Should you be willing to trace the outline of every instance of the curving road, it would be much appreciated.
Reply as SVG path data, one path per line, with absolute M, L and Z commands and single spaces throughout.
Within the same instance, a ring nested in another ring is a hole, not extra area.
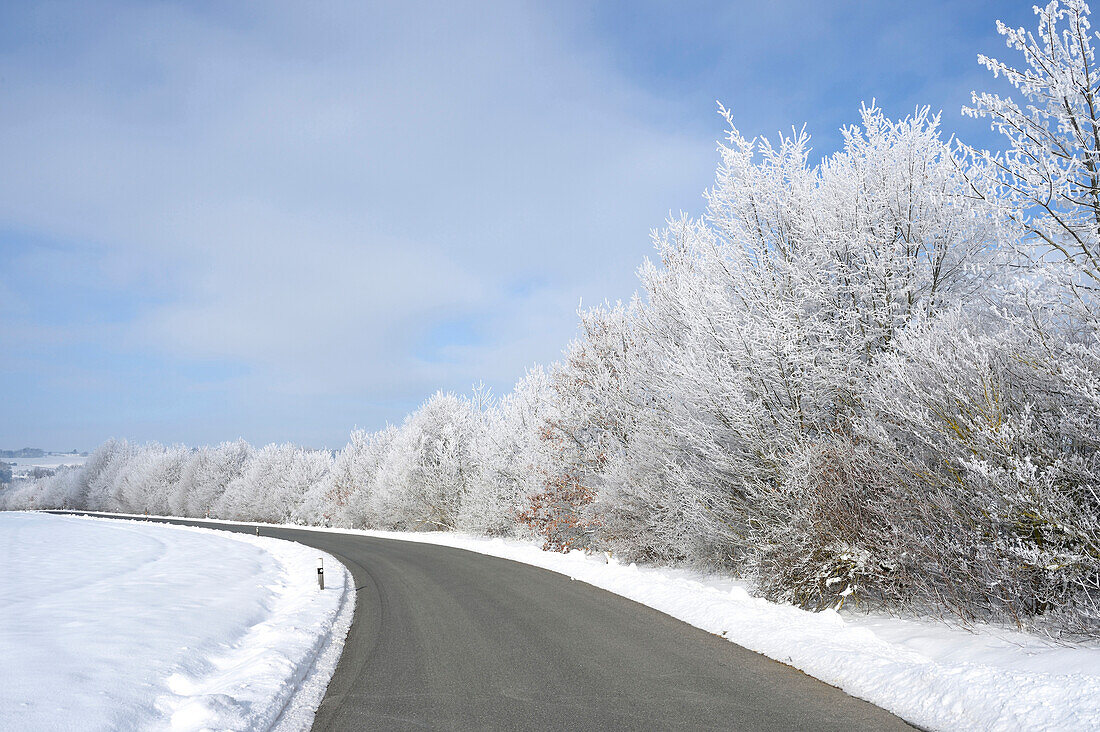
M 317 547 L 339 558 L 350 569 L 357 587 L 357 605 L 343 654 L 315 719 L 314 730 L 560 730 L 807 730 L 912 729 L 897 717 L 800 672 L 637 603 L 558 574 L 519 563 L 445 547 L 335 533 L 264 527 L 260 533 Z M 167 523 L 181 523 L 254 533 L 255 528 L 167 519 Z

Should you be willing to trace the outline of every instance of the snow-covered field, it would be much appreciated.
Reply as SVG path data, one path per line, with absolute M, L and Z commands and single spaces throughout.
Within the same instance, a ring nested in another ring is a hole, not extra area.
M 995 627 L 963 629 L 937 622 L 828 611 L 815 613 L 753 597 L 743 583 L 724 577 L 671 569 L 619 564 L 612 558 L 575 551 L 565 554 L 546 552 L 533 543 L 440 532 L 419 533 L 296 527 L 450 546 L 545 568 L 624 596 L 792 666 L 880 706 L 921 727 L 936 730 L 1100 730 L 1100 645 L 1063 645 L 1038 636 Z
M 57 454 L 49 454 L 42 457 L 32 458 L 0 458 L 0 462 L 5 462 L 12 466 L 13 478 L 25 478 L 35 468 L 41 468 L 49 470 L 54 470 L 63 466 L 76 466 L 83 465 L 87 459 L 87 455 Z
M 0 729 L 308 729 L 338 660 L 353 613 L 354 587 L 344 566 L 325 554 L 326 591 L 319 591 L 315 580 L 319 551 L 286 541 L 150 523 L 26 513 L 0 513 Z

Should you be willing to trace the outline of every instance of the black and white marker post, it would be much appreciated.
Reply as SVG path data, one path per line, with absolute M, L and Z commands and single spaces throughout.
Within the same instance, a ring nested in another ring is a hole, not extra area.
M 325 590 L 324 581 L 323 558 L 319 558 L 318 561 L 317 574 L 319 589 Z

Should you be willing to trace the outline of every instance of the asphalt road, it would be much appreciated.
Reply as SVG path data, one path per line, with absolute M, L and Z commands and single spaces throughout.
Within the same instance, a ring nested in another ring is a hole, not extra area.
M 297 541 L 333 554 L 350 569 L 357 587 L 357 606 L 344 651 L 315 719 L 314 730 L 703 730 L 886 730 L 911 728 L 891 714 L 791 668 L 632 601 L 555 573 L 514 562 L 445 547 L 343 534 L 263 527 L 260 534 Z M 220 524 L 216 528 L 254 533 L 255 528 Z

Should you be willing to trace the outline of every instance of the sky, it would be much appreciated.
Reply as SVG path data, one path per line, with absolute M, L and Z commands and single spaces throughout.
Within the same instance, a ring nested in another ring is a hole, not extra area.
M 742 133 L 768 136 L 806 123 L 818 157 L 837 148 L 840 127 L 857 121 L 860 103 L 874 98 L 889 116 L 901 117 L 923 104 L 942 111 L 945 131 L 981 147 L 999 147 L 987 124 L 960 116 L 972 90 L 1002 90 L 975 61 L 979 52 L 1016 62 L 995 31 L 995 20 L 1032 27 L 1030 3 L 871 0 L 744 2 L 318 2 L 0 2 L 0 297 L 0 448 L 89 449 L 109 437 L 192 445 L 234 439 L 339 448 L 351 430 L 397 423 L 436 389 L 465 391 L 481 381 L 501 395 L 534 364 L 553 362 L 576 331 L 578 306 L 629 298 L 637 287 L 635 270 L 653 249 L 649 233 L 680 212 L 699 215 L 725 127 L 715 103 L 727 105 Z

